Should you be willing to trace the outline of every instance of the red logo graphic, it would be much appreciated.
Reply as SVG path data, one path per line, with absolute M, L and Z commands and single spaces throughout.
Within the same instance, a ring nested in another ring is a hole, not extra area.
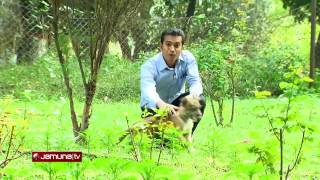
M 82 152 L 32 152 L 32 162 L 81 162 L 82 160 Z

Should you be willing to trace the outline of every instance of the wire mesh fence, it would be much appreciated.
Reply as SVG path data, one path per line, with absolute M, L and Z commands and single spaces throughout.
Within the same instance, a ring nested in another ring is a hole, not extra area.
M 45 12 L 37 11 L 39 7 L 35 6 L 36 2 L 32 1 L 25 3 L 28 1 L 21 1 L 17 2 L 12 0 L 4 0 L 0 5 L 0 47 L 0 63 L 15 63 L 23 60 L 28 62 L 32 62 L 35 58 L 39 56 L 45 52 L 48 46 L 46 45 L 50 31 L 50 27 L 46 21 L 47 16 Z
M 13 3 L 10 1 L 6 1 L 8 2 L 2 2 L 0 5 L 0 63 L 4 61 L 4 59 L 8 59 L 5 61 L 10 61 L 15 51 L 16 44 L 19 35 L 20 27 L 20 22 L 16 16 L 19 11 L 18 12 L 18 7 Z
M 111 40 L 107 48 L 107 52 L 118 55 L 122 57 L 133 61 L 139 58 L 141 54 L 159 51 L 160 37 L 163 30 L 174 27 L 179 28 L 184 30 L 186 34 L 185 44 L 189 44 L 189 42 L 195 42 L 206 38 L 207 36 L 213 29 L 208 27 L 210 23 L 205 22 L 200 26 L 199 19 L 182 17 L 178 18 L 150 18 L 148 19 L 132 17 L 128 17 L 125 21 L 119 23 L 117 27 L 112 27 L 113 33 Z M 87 55 L 89 54 L 88 50 L 92 33 L 95 27 L 95 20 L 90 13 L 74 13 L 67 12 L 68 16 L 64 16 L 60 22 L 60 28 L 65 26 L 69 33 L 80 42 L 80 48 L 83 55 Z
M 50 13 L 50 5 L 45 3 L 36 1 L 22 1 L 4 0 L 0 5 L 0 57 L 0 63 L 15 63 L 32 62 L 38 57 L 45 53 L 53 47 L 53 40 L 51 24 L 52 20 Z M 163 30 L 170 27 L 176 27 L 185 30 L 187 36 L 186 43 L 206 37 L 210 30 L 210 22 L 199 22 L 199 19 L 189 18 L 152 18 L 144 19 L 133 16 L 128 18 L 123 22 L 119 23 L 118 27 L 113 27 L 113 35 L 107 50 L 111 53 L 116 54 L 128 59 L 133 60 L 137 59 L 141 53 L 145 53 L 157 51 L 160 43 L 160 35 Z M 88 46 L 90 39 L 90 32 L 93 28 L 91 24 L 94 20 L 92 13 L 85 13 L 82 11 L 73 11 L 72 16 L 69 14 L 61 14 L 60 31 L 65 34 L 71 33 L 79 39 L 81 43 L 82 54 L 88 54 Z
M 135 60 L 142 54 L 157 51 L 159 47 L 161 31 L 171 27 L 182 28 L 186 34 L 186 39 L 185 44 L 193 43 L 211 37 L 215 37 L 224 36 L 229 33 L 230 35 L 234 31 L 237 21 L 242 19 L 220 19 L 226 17 L 214 16 L 209 18 L 199 16 L 187 18 L 186 17 L 174 18 L 143 18 L 137 13 L 128 17 L 123 21 L 118 23 L 117 27 L 112 27 L 113 31 L 113 35 L 109 44 L 107 51 L 112 54 L 116 54 L 126 59 Z M 52 10 L 50 4 L 45 1 L 31 1 L 3 0 L 0 4 L 0 63 L 15 63 L 32 62 L 38 57 L 50 50 L 54 50 L 53 35 L 51 26 L 53 18 L 51 14 Z M 81 53 L 84 55 L 88 54 L 91 35 L 94 27 L 92 23 L 95 22 L 93 9 L 74 8 L 70 11 L 70 6 L 64 6 L 64 10 L 62 10 L 59 24 L 60 33 L 67 38 L 71 34 L 80 41 Z M 71 46 L 70 38 L 66 42 Z M 260 34 L 252 32 L 255 36 Z M 234 17 L 237 18 L 248 18 L 246 17 Z M 252 44 L 252 41 L 246 44 Z

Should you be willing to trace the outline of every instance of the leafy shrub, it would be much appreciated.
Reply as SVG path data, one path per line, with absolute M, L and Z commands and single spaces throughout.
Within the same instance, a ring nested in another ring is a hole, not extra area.
M 234 47 L 237 47 L 235 43 L 229 43 L 211 42 L 207 41 L 197 45 L 193 45 L 191 49 L 198 60 L 199 67 L 204 83 L 207 81 L 211 83 L 204 84 L 210 89 L 214 89 L 216 94 L 224 95 L 220 91 L 224 91 L 225 95 L 229 95 L 230 89 L 229 85 L 227 81 L 226 70 L 228 70 L 228 64 L 231 57 L 234 64 L 235 76 L 235 87 L 237 96 L 243 96 L 241 97 L 252 96 L 252 90 L 262 89 L 271 91 L 273 95 L 278 95 L 282 92 L 278 85 L 283 79 L 283 75 L 289 71 L 289 66 L 293 64 L 298 64 L 304 61 L 303 55 L 299 54 L 298 47 L 294 45 L 285 43 L 279 44 L 266 44 L 265 47 L 253 54 L 249 55 L 244 54 Z M 210 74 L 206 73 L 208 69 L 213 72 Z
M 119 58 L 114 56 L 108 56 L 106 61 L 104 61 L 99 78 L 97 93 L 97 98 L 100 99 L 106 98 L 114 101 L 133 100 L 138 100 L 140 96 L 140 66 L 143 61 L 132 62 L 125 60 Z
M 288 179 L 290 173 L 301 161 L 301 151 L 305 141 L 307 140 L 311 140 L 311 134 L 317 130 L 313 116 L 315 114 L 312 109 L 303 108 L 305 103 L 314 105 L 312 101 L 314 100 L 316 96 L 308 94 L 308 84 L 313 81 L 313 80 L 308 77 L 302 67 L 298 65 L 299 66 L 291 66 L 288 68 L 290 72 L 284 74 L 283 78 L 285 81 L 279 83 L 279 86 L 283 92 L 279 97 L 280 103 L 271 109 L 267 108 L 263 105 L 260 106 L 265 112 L 259 116 L 268 119 L 270 126 L 269 132 L 273 133 L 280 145 L 280 168 L 279 172 L 281 180 L 285 175 L 285 179 Z M 284 160 L 287 160 L 286 156 L 290 150 L 295 148 L 290 147 L 288 137 L 292 133 L 301 134 L 301 138 L 295 138 L 296 142 L 294 143 L 299 150 L 295 154 L 294 156 L 290 155 L 290 157 L 295 157 L 293 161 L 287 165 L 287 168 L 284 167 Z M 263 151 L 267 154 L 264 158 L 266 169 L 274 168 L 273 163 L 270 159 L 275 155 L 265 149 L 257 149 L 251 152 L 257 153 L 259 151 Z M 257 98 L 264 98 L 270 95 L 272 93 L 260 92 L 255 92 Z M 271 172 L 276 173 L 273 169 Z M 261 160 L 261 156 L 257 158 Z M 272 158 L 275 159 L 279 159 L 279 158 Z
M 192 50 L 198 61 L 199 70 L 203 81 L 205 86 L 206 93 L 209 93 L 210 90 L 213 90 L 216 97 L 228 96 L 229 87 L 228 82 L 228 77 L 227 73 L 229 64 L 229 58 L 233 50 L 228 44 L 221 44 L 218 42 L 208 42 L 206 41 L 197 45 L 193 45 Z
M 204 86 L 204 91 L 207 96 L 209 96 L 214 117 L 217 126 L 221 125 L 222 127 L 224 124 L 224 118 L 223 114 L 224 104 L 224 99 L 231 97 L 233 104 L 230 119 L 230 123 L 233 123 L 234 105 L 235 95 L 236 91 L 235 86 L 236 77 L 240 69 L 236 61 L 237 57 L 235 49 L 229 43 L 211 42 L 204 42 L 204 43 L 197 45 L 195 49 L 195 55 L 199 61 L 199 67 Z M 216 114 L 213 102 L 213 100 L 217 101 L 218 105 L 218 109 Z
M 45 99 L 56 99 L 62 96 L 66 96 L 65 87 L 62 76 L 61 68 L 55 56 L 49 52 L 47 55 L 39 59 L 33 65 L 19 65 L 21 66 L 6 65 L 0 67 L 1 72 L 0 81 L 0 96 L 8 95 L 12 95 L 18 98 L 24 98 L 25 91 L 28 91 L 33 97 Z M 136 100 L 140 97 L 139 80 L 139 75 L 141 60 L 134 63 L 129 61 L 123 60 L 115 56 L 105 56 L 106 59 L 103 64 L 99 76 L 96 98 L 101 99 L 107 99 L 111 101 L 130 100 Z M 83 92 L 81 76 L 77 62 L 75 59 L 70 58 L 68 62 L 68 71 L 70 74 L 74 96 L 78 99 L 80 99 Z
M 1 75 L 0 78 L 0 96 L 8 95 L 12 95 L 17 98 L 24 98 L 25 91 L 29 91 L 32 97 L 41 98 L 50 98 L 62 96 L 64 93 L 64 86 L 60 73 L 60 68 L 56 62 L 53 61 L 56 60 L 52 58 L 48 55 L 43 58 L 32 65 L 24 65 L 16 66 L 12 65 L 0 66 Z
M 284 74 L 289 72 L 289 65 L 294 64 L 302 63 L 304 59 L 303 59 L 302 55 L 298 54 L 297 47 L 293 45 L 284 43 L 277 45 L 266 45 L 261 51 L 257 52 L 255 56 L 249 57 L 243 57 L 240 61 L 239 65 L 241 66 L 242 72 L 239 78 L 239 82 L 236 89 L 240 96 L 247 96 L 252 95 L 251 91 L 256 89 L 261 90 L 266 90 L 270 91 L 273 95 L 277 95 L 281 94 L 281 90 L 278 85 L 283 79 Z

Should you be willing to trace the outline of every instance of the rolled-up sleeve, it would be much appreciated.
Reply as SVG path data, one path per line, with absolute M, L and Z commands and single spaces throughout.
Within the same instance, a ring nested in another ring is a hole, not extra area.
M 203 93 L 203 89 L 201 79 L 199 75 L 198 66 L 194 56 L 190 53 L 191 54 L 188 54 L 190 58 L 189 59 L 187 63 L 187 77 L 186 77 L 188 82 L 190 86 L 190 94 L 193 94 L 198 96 Z
M 156 84 L 155 80 L 156 74 L 156 70 L 152 63 L 150 62 L 148 62 L 141 66 L 141 74 L 140 86 L 141 92 L 142 106 L 146 106 L 150 108 L 155 108 L 156 106 L 156 102 L 161 99 L 156 91 Z

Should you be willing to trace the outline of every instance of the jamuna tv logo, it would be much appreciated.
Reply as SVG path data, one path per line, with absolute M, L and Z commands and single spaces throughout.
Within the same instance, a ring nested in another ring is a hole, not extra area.
M 32 152 L 32 162 L 81 162 L 82 160 L 82 152 Z

